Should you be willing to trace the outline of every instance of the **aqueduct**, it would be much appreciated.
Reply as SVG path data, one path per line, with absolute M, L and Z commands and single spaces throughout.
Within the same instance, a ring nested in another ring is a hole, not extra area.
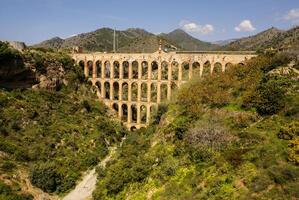
M 170 99 L 173 91 L 191 78 L 194 74 L 198 74 L 200 77 L 215 73 L 223 73 L 231 64 L 242 64 L 246 60 L 256 55 L 252 52 L 172 52 L 166 53 L 160 50 L 154 53 L 78 53 L 72 54 L 73 59 L 84 69 L 84 74 L 94 85 L 98 87 L 98 95 L 108 107 L 112 108 L 117 112 L 119 117 L 127 127 L 131 129 L 144 127 L 149 124 L 152 110 L 161 102 Z

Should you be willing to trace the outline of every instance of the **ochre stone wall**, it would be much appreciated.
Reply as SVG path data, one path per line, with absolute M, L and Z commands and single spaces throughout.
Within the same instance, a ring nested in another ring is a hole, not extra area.
M 208 74 L 219 73 L 224 72 L 232 64 L 242 64 L 248 59 L 255 56 L 254 54 L 247 54 L 239 52 L 222 53 L 177 53 L 175 52 L 167 53 L 159 51 L 151 54 L 139 53 L 141 54 L 126 53 L 88 53 L 72 54 L 73 59 L 84 69 L 84 75 L 89 78 L 93 85 L 98 86 L 98 95 L 104 102 L 108 106 L 116 111 L 119 117 L 129 129 L 138 129 L 149 124 L 152 112 L 160 102 L 170 100 L 172 92 L 195 75 L 204 76 Z

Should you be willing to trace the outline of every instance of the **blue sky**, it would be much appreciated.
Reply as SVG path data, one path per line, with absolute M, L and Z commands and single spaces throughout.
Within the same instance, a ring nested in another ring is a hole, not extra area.
M 132 27 L 138 27 L 154 33 L 169 32 L 177 28 L 181 28 L 197 38 L 207 41 L 214 41 L 241 37 L 255 34 L 273 26 L 283 29 L 287 29 L 299 23 L 299 0 L 252 0 L 248 1 L 240 0 L 135 0 L 47 0 L 0 0 L 0 40 L 15 40 L 24 41 L 28 44 L 32 44 L 57 36 L 65 38 L 75 34 L 92 31 L 102 27 L 110 27 L 122 30 Z

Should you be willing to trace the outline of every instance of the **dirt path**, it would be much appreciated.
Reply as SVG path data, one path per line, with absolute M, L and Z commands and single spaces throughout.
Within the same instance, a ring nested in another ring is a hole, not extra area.
M 96 186 L 97 178 L 97 174 L 94 168 L 86 173 L 86 175 L 84 175 L 82 180 L 78 183 L 75 189 L 73 190 L 62 199 L 64 200 L 88 200 L 92 198 L 92 193 Z M 107 162 L 111 159 L 115 152 L 116 148 L 117 147 L 113 147 L 111 148 L 110 148 L 108 156 L 103 160 L 101 161 L 99 165 L 103 167 L 105 167 Z

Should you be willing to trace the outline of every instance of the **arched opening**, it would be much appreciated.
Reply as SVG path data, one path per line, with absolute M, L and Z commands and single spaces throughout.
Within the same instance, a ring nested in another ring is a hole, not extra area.
M 167 84 L 161 84 L 160 88 L 161 86 L 160 90 L 161 88 L 161 101 L 167 100 L 167 91 L 168 89 Z
M 131 96 L 132 94 L 131 99 L 133 101 L 137 101 L 138 93 L 138 85 L 135 81 L 133 84 L 132 82 L 131 89 Z
M 147 102 L 147 83 L 142 83 L 141 86 L 141 101 L 146 102 Z
M 165 61 L 164 60 L 161 64 L 161 75 L 162 73 L 161 79 L 164 80 L 168 80 L 168 63 Z
M 128 83 L 123 83 L 122 86 L 122 100 L 127 101 L 128 99 Z
M 137 108 L 135 104 L 134 104 L 132 105 L 131 106 L 132 120 L 133 123 L 137 123 Z
M 132 78 L 134 79 L 138 79 L 138 62 L 137 61 L 133 61 L 132 64 Z
M 91 86 L 93 85 L 91 84 L 93 84 L 91 80 L 90 80 L 86 83 Z
M 92 61 L 88 61 L 87 63 L 88 69 L 88 77 L 91 78 L 92 77 L 93 69 L 93 62 Z
M 140 113 L 141 123 L 146 123 L 147 114 L 146 116 L 147 113 L 147 110 L 145 105 L 141 105 L 143 106 L 140 106 Z
M 115 100 L 119 100 L 119 83 L 118 82 L 114 82 L 113 85 L 113 99 Z
M 183 62 L 182 65 L 182 80 L 189 80 L 189 73 L 190 67 L 188 62 Z
M 101 82 L 99 81 L 97 81 L 95 85 L 98 89 L 98 90 L 101 94 Z
M 111 74 L 110 69 L 110 62 L 108 61 L 107 60 L 104 64 L 105 74 L 105 78 L 110 78 L 110 72 Z
M 238 63 L 238 66 L 242 66 L 246 65 L 242 62 Z
M 122 65 L 123 65 L 123 79 L 128 79 L 129 77 L 129 62 L 128 61 L 124 61 Z
M 84 74 L 84 61 L 82 60 L 80 60 L 78 65 L 79 65 L 80 68 L 83 72 Z
M 178 62 L 174 62 L 176 61 L 172 62 L 172 68 L 171 66 L 172 70 L 172 79 L 174 80 L 178 80 L 179 76 L 179 66 Z
M 105 97 L 106 99 L 110 99 L 110 83 L 109 82 L 105 82 L 104 84 L 105 92 Z
M 222 67 L 221 63 L 217 62 L 214 64 L 214 67 L 213 72 L 217 74 L 222 72 Z
M 97 76 L 99 78 L 101 78 L 102 74 L 101 70 L 102 72 L 102 65 L 101 61 L 97 60 L 99 61 L 96 61 Z
M 233 65 L 233 64 L 229 62 L 230 63 L 226 63 L 225 68 L 225 72 L 228 68 L 229 70 Z
M 117 103 L 113 103 L 112 107 L 117 113 L 119 111 L 119 107 Z
M 148 77 L 148 62 L 144 61 L 143 61 L 141 65 L 142 66 L 142 70 L 141 68 L 142 72 L 141 71 L 142 74 L 142 79 L 147 79 Z
M 151 86 L 151 101 L 153 102 L 157 102 L 157 84 L 156 83 L 152 83 Z
M 130 131 L 136 131 L 138 129 L 134 126 L 133 125 L 130 129 Z
M 116 79 L 120 78 L 119 70 L 120 72 L 120 66 L 118 61 L 114 61 L 113 66 L 114 79 L 115 77 Z
M 176 91 L 178 88 L 177 84 L 174 82 L 172 82 L 171 85 L 171 89 L 172 93 Z
M 192 74 L 196 76 L 197 74 L 199 77 L 200 73 L 200 66 L 199 62 L 194 62 L 192 65 Z
M 210 75 L 211 71 L 211 65 L 209 61 L 206 61 L 203 66 L 203 69 L 202 76 L 206 76 Z
M 154 60 L 151 64 L 152 72 L 151 77 L 152 75 L 151 79 L 156 80 L 158 79 L 158 63 L 155 61 Z
M 128 108 L 127 104 L 123 104 L 121 108 L 122 110 L 122 114 L 121 118 L 123 121 L 127 121 L 128 119 Z

